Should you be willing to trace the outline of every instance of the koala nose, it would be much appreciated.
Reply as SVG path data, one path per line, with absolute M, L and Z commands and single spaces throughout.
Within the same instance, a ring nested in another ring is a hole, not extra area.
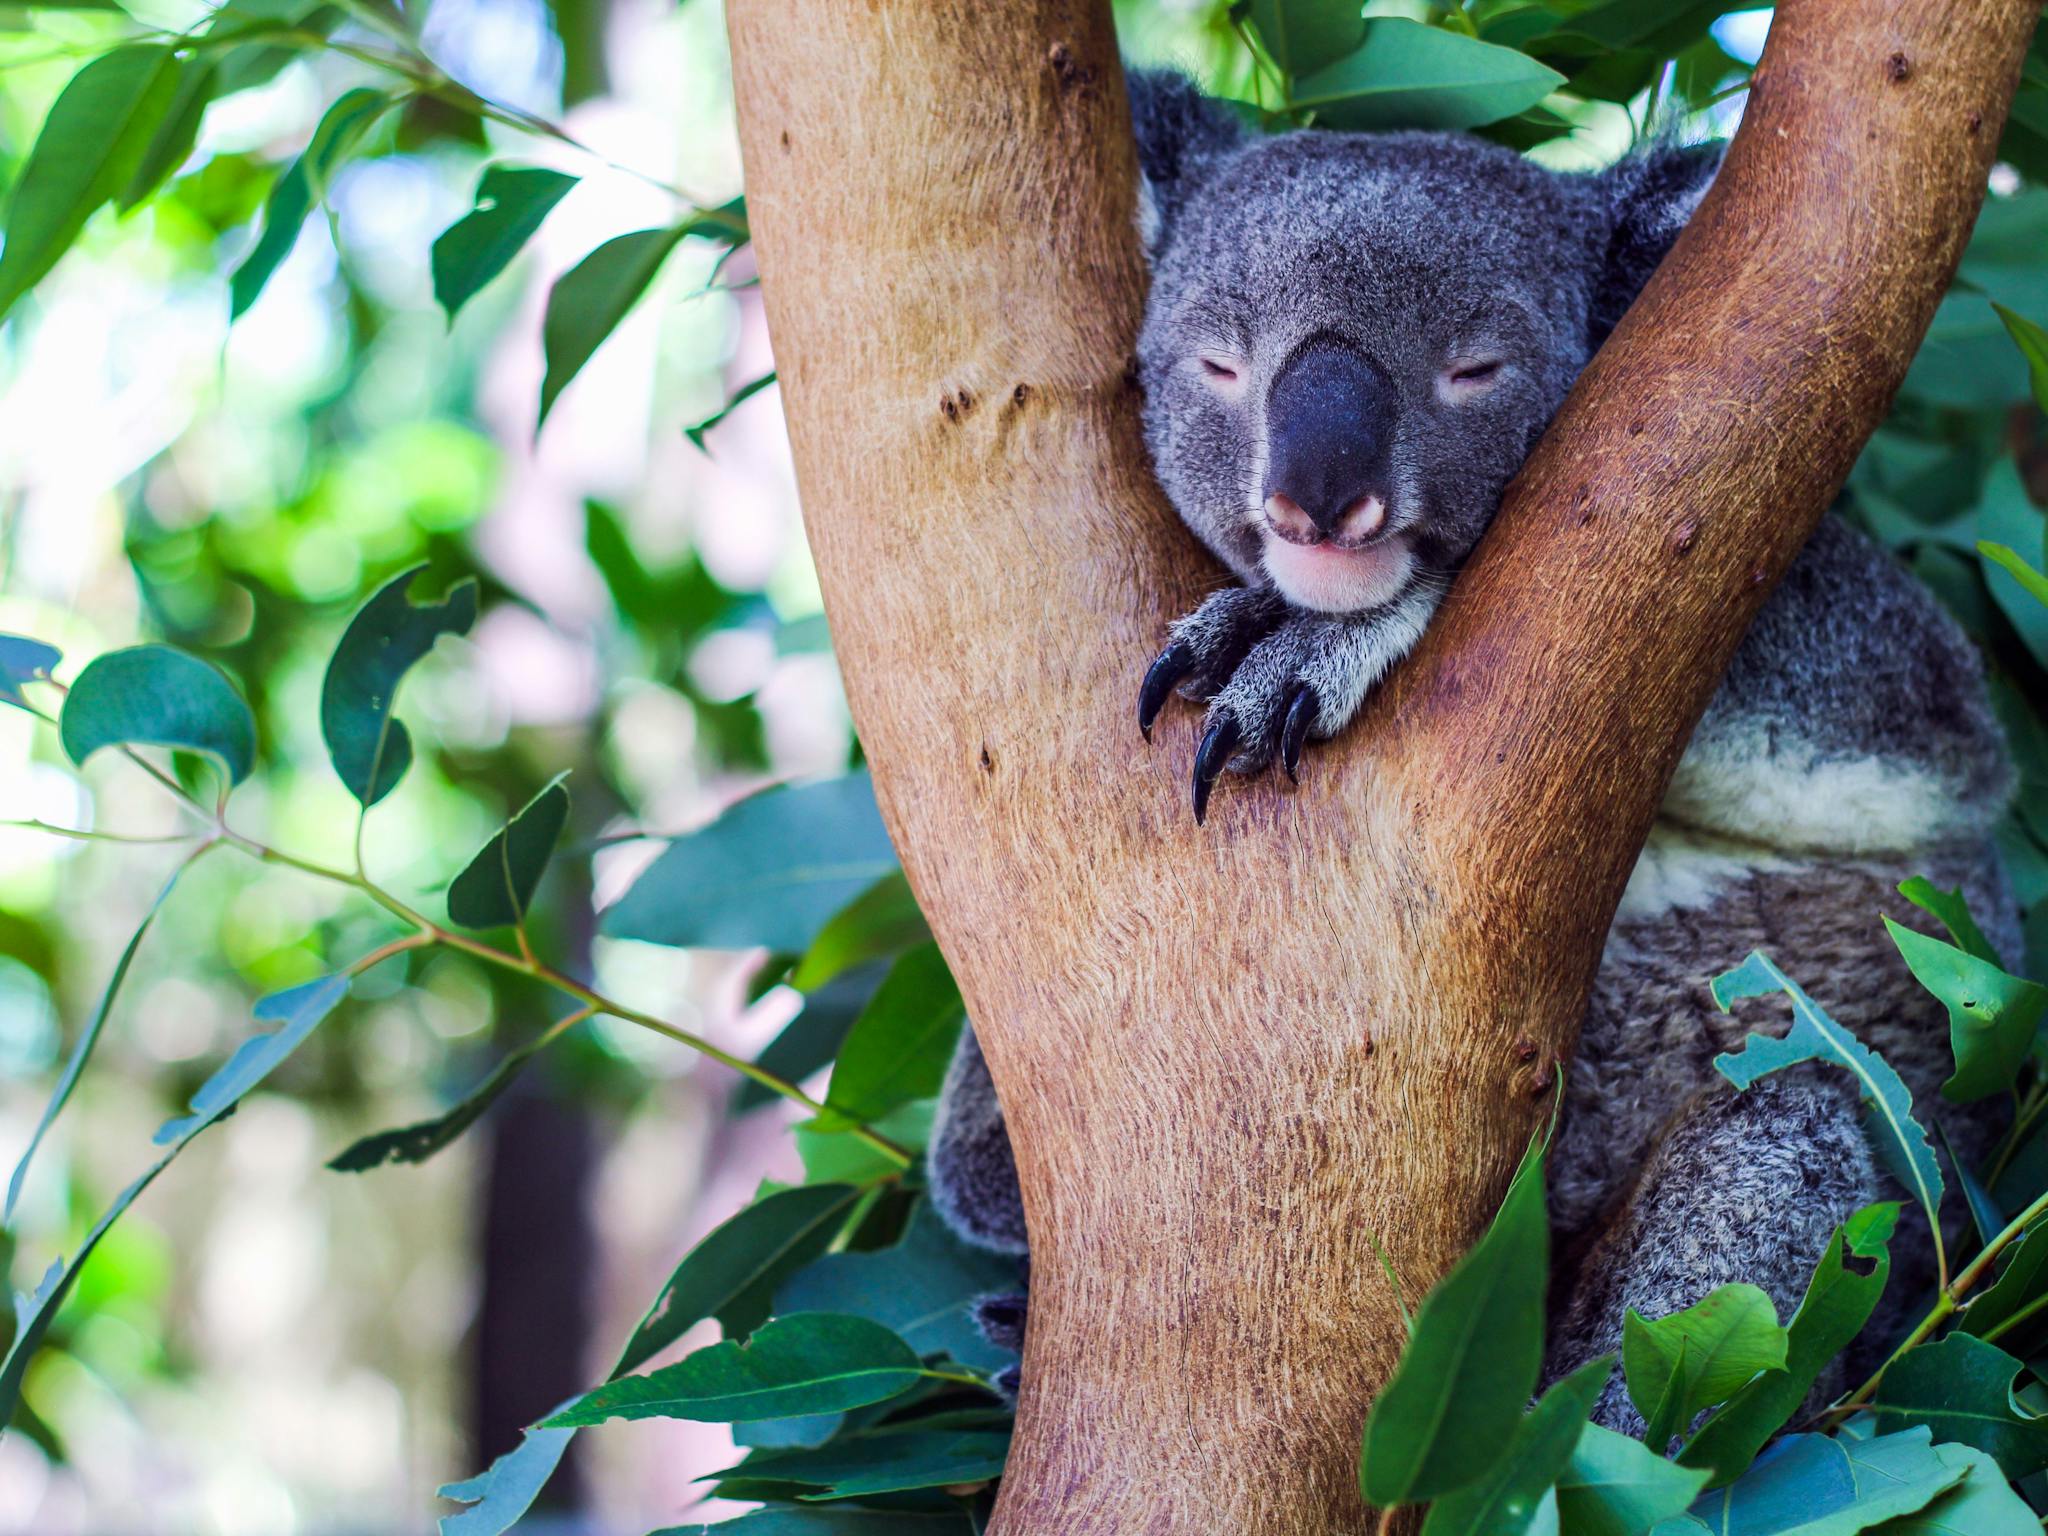
M 1386 523 L 1384 450 L 1392 434 L 1395 403 L 1391 379 L 1380 366 L 1349 345 L 1330 337 L 1317 337 L 1298 350 L 1276 377 L 1268 398 L 1268 451 L 1263 500 L 1267 522 L 1277 535 L 1294 543 L 1314 543 L 1327 538 L 1341 545 L 1361 544 L 1378 533 Z

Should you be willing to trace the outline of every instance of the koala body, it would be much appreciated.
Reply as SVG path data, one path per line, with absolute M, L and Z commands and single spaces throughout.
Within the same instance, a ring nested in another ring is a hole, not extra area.
M 1207 705 L 1193 791 L 1198 819 L 1221 773 L 1253 774 L 1344 728 L 1370 689 L 1412 646 L 1581 368 L 1633 300 L 1704 194 L 1717 162 L 1709 151 L 1657 149 L 1598 175 L 1558 175 L 1501 148 L 1459 135 L 1300 133 L 1254 138 L 1176 77 L 1133 76 L 1152 285 L 1139 346 L 1147 439 L 1160 480 L 1186 523 L 1240 579 L 1176 623 L 1140 694 L 1147 732 L 1174 691 Z M 2018 953 L 2018 917 L 1989 838 L 2013 779 L 1973 647 L 1920 584 L 1881 550 L 1831 515 L 1762 610 L 1685 752 L 1614 920 L 1568 1079 L 1549 1191 L 1559 1259 L 1552 1289 L 1551 1375 L 1617 1346 L 1626 1309 L 1662 1316 L 1733 1280 L 1761 1285 L 1788 1320 L 1835 1224 L 1890 1187 L 1866 1146 L 1853 1082 L 1811 1065 L 1734 1092 L 1711 1064 L 1752 1030 L 1786 1028 L 1785 1006 L 1755 999 L 1722 1016 L 1708 993 L 1709 978 L 1760 948 L 1902 1073 L 1924 1111 L 1947 1070 L 1946 1011 L 1912 980 L 1877 917 L 1934 930 L 1894 889 L 1914 873 L 1963 890 L 1994 947 Z M 1001 1110 L 970 1032 L 947 1080 L 929 1156 L 934 1197 L 957 1231 L 983 1245 L 1024 1253 L 1023 1215 Z M 1617 1373 L 1595 1415 L 1603 1424 L 1640 1430 Z M 1927 1257 L 1904 1253 L 1890 1289 L 1910 1297 Z M 1944 1126 L 1966 1159 L 1985 1137 L 1951 1111 Z

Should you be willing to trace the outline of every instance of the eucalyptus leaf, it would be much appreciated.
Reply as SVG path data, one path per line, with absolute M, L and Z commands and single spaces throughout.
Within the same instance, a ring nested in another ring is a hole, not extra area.
M 545 168 L 495 164 L 485 168 L 476 192 L 474 209 L 448 228 L 433 242 L 431 262 L 435 297 L 451 322 L 463 305 L 510 264 L 559 201 L 578 182 L 578 177 Z
M 809 1183 L 838 1181 L 865 1185 L 901 1173 L 900 1164 L 861 1139 L 838 1132 L 819 1131 L 800 1125 L 793 1134 Z M 914 1152 L 922 1149 L 928 1141 L 937 1101 L 926 1098 L 903 1106 L 873 1124 L 872 1129 L 898 1146 Z
M 944 1432 L 911 1429 L 850 1437 L 820 1448 L 756 1453 L 737 1466 L 707 1476 L 722 1480 L 732 1478 L 799 1484 L 813 1490 L 800 1495 L 806 1500 L 832 1500 L 984 1482 L 1001 1476 L 1011 1438 L 1007 1433 L 980 1431 Z
M 2041 410 L 2048 411 L 2048 330 L 2004 305 L 1994 302 L 1992 306 L 2027 362 L 2034 401 Z
M 1629 1437 L 1588 1422 L 1556 1487 L 1562 1527 L 1573 1536 L 1637 1536 L 1658 1522 L 1682 1514 L 1705 1485 L 1708 1473 L 1671 1462 Z
M 1265 47 L 1285 74 L 1296 79 L 1313 74 L 1356 50 L 1364 40 L 1365 24 L 1361 14 L 1363 5 L 1352 0 L 1250 0 L 1250 17 Z
M 2017 582 L 2028 596 L 2041 603 L 2048 604 L 2048 579 L 2008 546 L 1986 540 L 1978 540 L 1975 546 L 1981 556 L 2006 572 Z
M 256 1021 L 279 1024 L 279 1029 L 243 1040 L 224 1065 L 208 1077 L 191 1099 L 190 1114 L 167 1122 L 156 1132 L 155 1143 L 162 1146 L 181 1140 L 232 1109 L 302 1043 L 348 993 L 351 977 L 334 973 L 267 996 L 254 1003 L 252 1013 Z
M 2002 961 L 1975 921 L 1960 888 L 1943 891 L 1925 877 L 1914 876 L 1901 883 L 1897 890 L 1908 900 L 1940 921 L 1949 933 L 1953 943 L 1970 955 L 1993 966 L 2002 966 Z
M 0 251 L 0 317 L 56 265 L 96 210 L 118 194 L 134 174 L 176 91 L 180 63 L 171 48 L 150 43 L 118 46 L 87 62 L 70 80 L 52 106 L 15 183 L 6 213 L 6 239 Z
M 1631 1307 L 1625 1314 L 1622 1358 L 1629 1394 L 1646 1419 L 1652 1418 L 1675 1380 L 1679 1383 L 1677 1421 L 1681 1427 L 1706 1408 L 1723 1402 L 1761 1373 L 1785 1368 L 1789 1335 L 1779 1323 L 1770 1297 L 1752 1284 L 1723 1285 L 1692 1306 L 1669 1316 L 1649 1321 Z M 1645 1442 L 1658 1449 L 1654 1436 Z
M 323 198 L 334 171 L 352 154 L 394 99 L 389 94 L 361 86 L 344 93 L 327 109 L 302 155 L 278 177 L 267 200 L 260 235 L 230 279 L 230 319 L 239 318 L 252 305 L 295 246 L 306 217 Z
M 758 1066 L 789 1082 L 800 1083 L 833 1062 L 851 1026 L 872 997 L 889 968 L 885 962 L 874 962 L 841 974 L 805 996 L 801 1010 L 755 1059 Z M 742 1113 L 779 1099 L 778 1095 L 751 1078 L 740 1083 L 733 1102 L 734 1111 Z
M 674 1418 L 719 1422 L 837 1412 L 898 1396 L 916 1385 L 924 1373 L 915 1352 L 891 1331 L 865 1319 L 812 1312 L 776 1318 L 742 1344 L 726 1341 L 697 1351 L 678 1362 L 645 1375 L 623 1377 L 600 1386 L 543 1421 L 542 1427 L 572 1427 L 619 1419 Z
M 1725 1013 L 1736 1000 L 1783 990 L 1793 1004 L 1793 1024 L 1782 1038 L 1753 1032 L 1739 1051 L 1715 1056 L 1714 1065 L 1737 1089 L 1745 1089 L 1761 1077 L 1806 1061 L 1821 1061 L 1849 1072 L 1869 1113 L 1866 1120 L 1888 1165 L 1936 1224 L 1944 1185 L 1937 1158 L 1924 1129 L 1913 1118 L 1910 1092 L 1891 1066 L 1823 1011 L 1809 996 L 1761 952 L 1753 952 L 1742 965 L 1716 978 L 1711 986 L 1715 1002 Z
M 675 839 L 603 917 L 600 929 L 609 936 L 686 947 L 804 951 L 834 914 L 899 865 L 878 813 L 869 776 L 864 771 L 821 782 L 773 788 L 737 802 L 707 828 Z
M 1948 1009 L 1955 1072 L 1942 1087 L 1943 1096 L 1955 1102 L 1971 1102 L 2010 1090 L 2026 1058 L 2044 1014 L 2048 1014 L 2048 988 L 2017 977 L 1954 946 L 1907 929 L 1886 917 L 1885 926 L 1916 979 Z
M 1925 1427 L 1944 1440 L 1972 1445 L 1994 1457 L 2008 1477 L 2019 1478 L 2048 1467 L 2048 1418 L 2023 1409 L 2014 1396 L 2015 1380 L 2025 1367 L 2021 1361 L 1970 1333 L 1954 1332 L 1935 1342 L 1918 1346 L 1892 1362 L 1881 1377 L 1872 1405 L 1880 1432 Z
M 686 230 L 678 225 L 623 234 L 603 243 L 555 282 L 547 300 L 542 337 L 546 362 L 536 426 L 543 426 L 558 396 L 638 301 Z
M 31 638 L 9 634 L 0 634 L 0 702 L 24 709 L 32 708 L 20 690 L 25 683 L 49 680 L 54 669 L 61 660 L 61 654 L 56 648 Z
M 1544 1330 L 1543 1309 L 1549 1257 L 1549 1232 L 1543 1192 L 1542 1155 L 1533 1150 L 1524 1159 L 1489 1230 L 1422 1302 L 1395 1373 L 1374 1404 L 1366 1423 L 1360 1470 L 1361 1490 L 1376 1509 L 1422 1502 L 1475 1482 L 1500 1460 L 1516 1429 L 1540 1370 Z
M 441 1486 L 437 1496 L 471 1506 L 458 1513 L 440 1518 L 437 1536 L 501 1536 L 523 1517 L 555 1471 L 575 1434 L 573 1429 L 534 1429 L 523 1430 L 520 1446 L 497 1457 L 483 1473 L 461 1482 Z
M 2048 523 L 2021 480 L 2015 459 L 2002 456 L 1986 475 L 1975 511 L 1980 553 L 2001 546 L 2017 550 L 2041 551 Z M 2048 609 L 2034 587 L 1994 554 L 1983 554 L 1981 568 L 1991 596 L 2036 661 L 2048 666 Z
M 929 927 L 912 894 L 901 869 L 891 871 L 825 922 L 789 977 L 787 984 L 808 995 L 849 969 L 874 960 L 892 957 L 932 938 Z
M 1353 129 L 1462 129 L 1495 122 L 1527 110 L 1567 82 L 1563 75 L 1516 50 L 1401 18 L 1381 18 L 1367 22 L 1363 44 L 1349 55 L 1302 81 L 1293 94 L 1293 107 L 1314 113 L 1319 126 Z
M 125 213 L 147 200 L 185 163 L 195 148 L 204 114 L 216 95 L 220 78 L 217 60 L 197 53 L 178 62 L 175 90 L 149 136 L 137 165 L 115 198 L 116 208 Z
M 1920 1512 L 1894 1519 L 1874 1528 L 1875 1536 L 2037 1536 L 2043 1525 L 2022 1497 L 2007 1482 L 1994 1459 L 1974 1447 L 1955 1444 L 1934 1445 L 1934 1455 L 1949 1466 L 1964 1465 L 1967 1474 L 1963 1482 L 1944 1493 Z
M 701 452 L 708 452 L 705 441 L 708 434 L 719 425 L 741 404 L 777 382 L 777 374 L 772 370 L 749 381 L 732 392 L 721 407 L 711 415 L 683 429 L 685 437 Z
M 2007 1254 L 1992 1286 L 1970 1301 L 1959 1325 L 1961 1331 L 1980 1337 L 2008 1322 L 2023 1307 L 2048 1293 L 2048 1226 L 2036 1225 L 2027 1229 Z
M 825 1109 L 817 1118 L 817 1129 L 842 1129 L 869 1123 L 907 1103 L 937 1095 L 966 1021 L 963 1001 L 936 943 L 925 943 L 899 957 L 853 1025 L 841 1047 L 828 1090 Z
M 474 930 L 524 923 L 534 893 L 557 844 L 569 813 L 569 797 L 563 785 L 568 773 L 559 774 L 491 838 L 451 884 L 446 902 L 451 920 Z
M 240 783 L 254 767 L 256 726 L 248 706 L 220 670 L 199 659 L 163 645 L 145 645 L 105 653 L 88 664 L 71 686 L 60 717 L 59 737 L 70 760 L 81 766 L 93 752 L 112 745 L 152 745 L 186 749 L 204 754 L 217 761 L 231 785 Z
M 1601 1356 L 1554 1384 L 1521 1422 L 1503 1454 L 1479 1480 L 1443 1495 L 1432 1504 L 1422 1529 L 1422 1536 L 1523 1536 L 1536 1516 L 1542 1500 L 1565 1472 L 1614 1364 L 1612 1356 Z
M 1867 1438 L 1805 1434 L 1787 1436 L 1766 1449 L 1746 1473 L 1726 1488 L 1706 1493 L 1685 1513 L 1653 1526 L 1651 1536 L 1849 1536 L 1901 1516 L 1917 1513 L 1970 1474 L 1963 1459 L 1938 1455 L 1925 1428 Z
M 825 1506 L 764 1508 L 721 1523 L 666 1527 L 651 1536 L 982 1536 L 974 1522 L 964 1513 Z
M 377 591 L 353 617 L 330 660 L 323 683 L 320 710 L 322 735 L 338 775 L 365 809 L 383 799 L 400 781 L 413 759 L 409 732 L 391 713 L 403 676 L 446 634 L 466 634 L 476 618 L 478 595 L 475 580 L 459 581 L 439 603 L 414 603 L 407 594 L 424 565 L 402 572 Z

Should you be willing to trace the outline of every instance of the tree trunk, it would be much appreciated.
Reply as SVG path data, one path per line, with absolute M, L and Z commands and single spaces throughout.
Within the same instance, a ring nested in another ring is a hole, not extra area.
M 1167 623 L 1219 579 L 1152 483 L 1138 431 L 1132 352 L 1144 281 L 1133 225 L 1134 159 L 1107 0 L 739 0 L 729 16 L 750 208 L 810 536 L 855 716 L 907 871 L 962 985 L 1010 1117 L 1033 1243 L 1031 1324 L 1017 1434 L 994 1528 L 1004 1535 L 1362 1531 L 1354 1468 L 1363 1415 L 1403 1336 L 1368 1238 L 1382 1239 L 1411 1291 L 1432 1283 L 1480 1229 L 1553 1091 L 1620 891 L 1678 754 L 1752 614 L 1816 522 L 1893 393 L 1963 246 L 2039 5 L 2029 0 L 1785 0 L 1741 132 L 1701 215 L 1572 394 L 1418 652 L 1291 793 L 1281 781 L 1224 784 L 1202 829 L 1186 805 L 1195 730 L 1184 713 L 1148 749 L 1134 726 L 1135 686 Z

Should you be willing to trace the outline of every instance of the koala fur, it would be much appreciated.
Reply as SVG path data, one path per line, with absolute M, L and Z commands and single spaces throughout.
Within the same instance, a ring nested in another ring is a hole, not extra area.
M 1177 623 L 1140 699 L 1147 728 L 1173 689 L 1207 705 L 1196 813 L 1222 768 L 1251 774 L 1342 728 L 1373 684 L 1410 649 L 1564 395 L 1698 206 L 1718 161 L 1710 150 L 1658 147 L 1599 175 L 1562 175 L 1477 139 L 1439 133 L 1249 135 L 1177 77 L 1136 75 L 1132 83 L 1153 283 L 1139 345 L 1147 440 L 1159 478 L 1188 526 L 1241 580 Z M 1735 1092 L 1711 1065 L 1752 1031 L 1787 1028 L 1784 1002 L 1753 998 L 1723 1016 L 1707 991 L 1710 978 L 1761 948 L 1903 1075 L 1925 1112 L 1948 1068 L 1946 1011 L 1911 979 L 1878 917 L 1937 932 L 1894 888 L 1914 873 L 1962 890 L 1994 947 L 2019 953 L 2018 914 L 1989 839 L 2014 777 L 1973 648 L 1923 586 L 1879 548 L 1830 515 L 1762 610 L 1689 744 L 1615 917 L 1591 997 L 1548 1170 L 1556 1244 L 1549 1377 L 1618 1346 L 1624 1310 L 1664 1316 L 1731 1280 L 1761 1285 L 1788 1320 L 1835 1225 L 1861 1205 L 1900 1193 L 1869 1153 L 1852 1082 L 1811 1064 Z M 969 1240 L 1020 1255 L 1027 1245 L 1014 1163 L 987 1069 L 970 1032 L 948 1076 L 929 1153 L 932 1193 L 946 1219 Z M 1315 394 L 1281 385 L 1305 357 L 1359 425 L 1352 444 Z M 1901 1235 L 1890 1293 L 1910 1299 L 1931 1273 L 1931 1256 Z M 1616 1372 L 1594 1417 L 1611 1427 L 1642 1430 Z M 1989 1139 L 1968 1115 L 1942 1105 L 1944 1129 L 1966 1160 Z

